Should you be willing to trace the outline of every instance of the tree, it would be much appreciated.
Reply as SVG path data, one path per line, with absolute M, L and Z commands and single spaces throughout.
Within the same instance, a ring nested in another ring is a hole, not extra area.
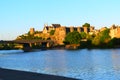
M 79 33 L 80 32 L 74 31 L 73 32 L 69 32 L 65 38 L 65 39 L 64 43 L 73 44 L 79 44 L 80 42 L 81 37 Z
M 96 46 L 100 45 L 100 36 L 96 36 L 92 41 L 92 44 Z
M 87 34 L 85 32 L 81 32 L 80 34 L 82 39 L 86 39 Z
M 90 27 L 90 24 L 88 23 L 83 24 L 85 25 L 81 25 L 84 27 Z
M 96 45 L 96 46 L 103 46 L 104 47 L 104 46 L 107 46 L 107 43 L 109 43 L 109 41 L 111 40 L 111 37 L 109 36 L 109 29 L 106 29 L 104 31 L 101 32 L 92 40 L 92 44 Z M 105 45 L 103 46 L 103 45 Z
M 20 36 L 21 39 L 25 40 L 38 39 L 42 39 L 42 37 L 40 37 L 28 34 L 27 36 L 23 35 Z
M 86 37 L 87 40 L 93 40 L 96 35 L 95 34 L 89 35 L 91 34 L 87 34 Z
M 54 35 L 55 31 L 56 30 L 51 30 L 50 33 L 50 35 Z
M 100 33 L 100 41 L 103 43 L 108 43 L 110 41 L 111 37 L 109 35 L 109 29 L 107 29 L 101 32 Z
M 111 41 L 109 43 L 111 47 L 117 47 L 118 46 L 119 48 L 120 44 L 120 38 L 115 38 L 111 39 Z

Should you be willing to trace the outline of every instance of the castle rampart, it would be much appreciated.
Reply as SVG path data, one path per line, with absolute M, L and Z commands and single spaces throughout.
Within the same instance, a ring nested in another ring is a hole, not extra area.
M 113 25 L 110 29 L 110 34 L 108 34 L 112 37 L 110 38 L 120 38 L 120 26 L 117 26 Z

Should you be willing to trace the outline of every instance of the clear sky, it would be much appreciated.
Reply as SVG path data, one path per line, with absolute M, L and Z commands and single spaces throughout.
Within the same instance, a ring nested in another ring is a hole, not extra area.
M 80 26 L 87 22 L 94 26 L 95 26 L 96 29 L 98 29 L 105 26 L 109 27 L 113 24 L 120 25 L 120 0 L 0 0 L 0 40 L 12 40 L 14 39 L 19 35 L 26 33 L 29 31 L 30 27 L 34 27 L 37 30 L 42 30 L 45 23 L 49 25 L 53 23 L 57 23 L 66 26 Z

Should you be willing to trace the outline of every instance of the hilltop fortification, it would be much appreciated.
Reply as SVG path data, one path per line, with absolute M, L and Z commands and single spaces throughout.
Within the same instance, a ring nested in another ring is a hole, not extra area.
M 25 34 L 21 36 L 17 37 L 17 39 L 22 39 L 23 36 L 26 37 L 30 35 L 32 35 L 32 38 L 34 35 L 35 39 L 38 38 L 36 39 L 41 39 L 45 40 L 49 39 L 53 40 L 56 45 L 62 45 L 65 38 L 68 33 L 71 32 L 75 31 L 80 32 L 78 33 L 85 32 L 87 34 L 93 35 L 91 34 L 97 34 L 102 31 L 106 29 L 106 27 L 103 27 L 99 30 L 95 30 L 93 26 L 88 26 L 90 27 L 84 26 L 80 27 L 82 26 L 62 26 L 59 24 L 53 24 L 51 25 L 44 25 L 43 30 L 41 31 L 35 31 L 35 29 L 34 28 L 30 28 L 29 34 Z M 111 38 L 120 38 L 120 26 L 116 26 L 115 25 L 111 26 L 109 36 L 110 34 Z
M 34 35 L 32 36 L 38 37 L 44 39 L 50 39 L 54 41 L 56 45 L 59 44 L 57 45 L 62 45 L 65 38 L 67 34 L 67 33 L 75 31 L 78 31 L 79 33 L 83 32 L 87 33 L 91 33 L 94 32 L 94 27 L 90 26 L 91 27 L 84 27 L 76 26 L 78 27 L 72 26 L 68 27 L 70 26 L 62 26 L 59 24 L 53 24 L 49 26 L 48 25 L 44 25 L 43 31 L 35 31 L 35 29 L 34 28 L 30 28 L 29 35 Z M 23 37 L 21 36 L 20 36 L 16 39 L 20 39 Z M 52 33 L 50 32 L 54 31 L 54 34 L 51 35 L 50 33 Z M 24 34 L 23 36 L 28 36 L 28 34 Z

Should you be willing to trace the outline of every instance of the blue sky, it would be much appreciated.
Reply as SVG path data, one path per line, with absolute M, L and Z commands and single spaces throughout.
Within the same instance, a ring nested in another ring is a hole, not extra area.
M 95 26 L 96 29 L 98 29 L 105 26 L 109 27 L 113 24 L 120 25 L 120 0 L 0 0 L 0 40 L 12 40 L 16 38 L 17 36 L 28 32 L 30 27 L 34 27 L 37 30 L 42 30 L 45 23 L 49 25 L 53 23 L 58 23 L 62 25 L 69 26 L 80 26 L 87 22 L 94 26 Z

